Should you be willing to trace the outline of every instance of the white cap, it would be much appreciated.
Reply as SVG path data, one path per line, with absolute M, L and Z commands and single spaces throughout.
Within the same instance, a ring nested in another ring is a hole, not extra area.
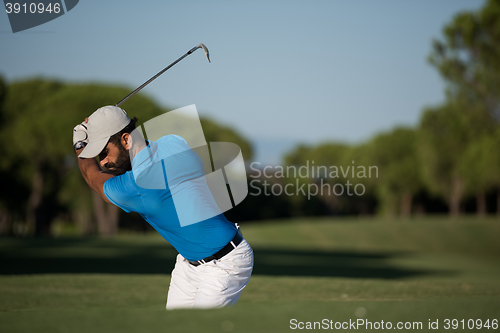
M 131 121 L 125 111 L 119 107 L 115 106 L 105 106 L 96 110 L 89 118 L 87 125 L 87 131 L 89 142 L 79 155 L 82 158 L 92 158 L 100 154 L 107 144 L 111 136 L 117 133 L 127 126 Z

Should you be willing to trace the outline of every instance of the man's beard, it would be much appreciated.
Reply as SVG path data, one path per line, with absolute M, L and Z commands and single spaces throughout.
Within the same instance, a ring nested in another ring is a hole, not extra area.
M 121 144 L 118 144 L 119 153 L 117 159 L 115 163 L 109 162 L 104 165 L 111 173 L 117 176 L 123 174 L 128 171 L 132 170 L 130 158 L 129 151 L 124 148 Z

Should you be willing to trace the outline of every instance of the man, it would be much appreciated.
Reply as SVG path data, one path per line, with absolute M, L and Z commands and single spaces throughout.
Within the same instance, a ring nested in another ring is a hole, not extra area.
M 155 141 L 145 141 L 135 128 L 136 119 L 130 120 L 125 111 L 115 106 L 106 106 L 99 109 L 83 122 L 74 128 L 73 142 L 81 172 L 87 184 L 106 201 L 120 207 L 126 212 L 136 211 L 167 240 L 179 252 L 172 276 L 168 293 L 166 308 L 208 308 L 234 305 L 249 280 L 253 266 L 253 251 L 234 224 L 228 221 L 218 209 L 205 182 L 203 164 L 199 157 L 180 136 L 168 135 Z M 101 167 L 107 168 L 108 172 L 102 171 Z M 99 164 L 95 160 L 99 156 Z

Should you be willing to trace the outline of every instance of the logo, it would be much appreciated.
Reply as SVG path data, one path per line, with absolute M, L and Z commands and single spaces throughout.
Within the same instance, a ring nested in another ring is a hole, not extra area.
M 5 7 L 13 33 L 29 29 L 55 19 L 63 15 L 71 10 L 78 4 L 79 0 L 38 0 L 32 1 L 4 0 Z
M 168 190 L 181 226 L 187 226 L 213 217 L 222 214 L 242 202 L 248 193 L 248 189 L 245 165 L 240 147 L 234 143 L 224 142 L 213 142 L 207 143 L 195 105 L 192 105 L 171 111 L 147 121 L 131 133 L 133 147 L 129 150 L 132 167 L 132 171 L 136 184 L 140 187 L 153 190 Z M 145 147 L 144 141 L 149 139 L 149 145 Z M 148 199 L 143 198 L 146 205 Z

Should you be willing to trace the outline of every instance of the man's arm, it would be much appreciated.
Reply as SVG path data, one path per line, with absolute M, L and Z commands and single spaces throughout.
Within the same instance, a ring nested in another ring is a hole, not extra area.
M 78 164 L 82 175 L 89 186 L 103 198 L 106 202 L 111 203 L 104 193 L 103 188 L 105 181 L 115 176 L 114 175 L 106 172 L 103 172 L 94 158 L 87 158 L 89 159 L 82 158 L 78 158 Z M 77 157 L 83 149 L 83 148 L 76 151 Z

